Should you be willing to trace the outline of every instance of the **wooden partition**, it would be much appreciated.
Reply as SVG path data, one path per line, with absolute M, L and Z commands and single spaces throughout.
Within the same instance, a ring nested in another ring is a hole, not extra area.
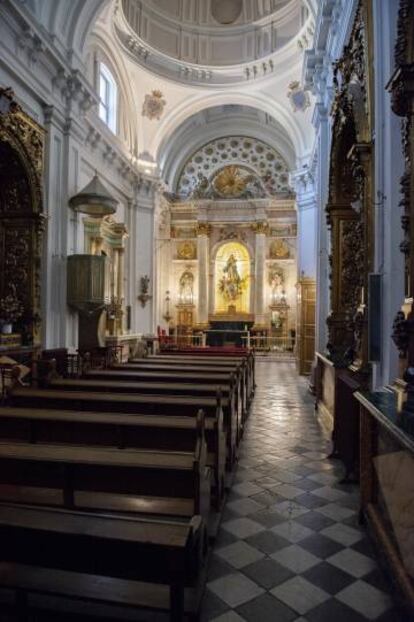
M 316 283 L 314 279 L 302 278 L 298 284 L 298 307 L 297 340 L 297 365 L 299 374 L 304 375 L 310 373 L 315 353 L 315 331 L 316 289 Z

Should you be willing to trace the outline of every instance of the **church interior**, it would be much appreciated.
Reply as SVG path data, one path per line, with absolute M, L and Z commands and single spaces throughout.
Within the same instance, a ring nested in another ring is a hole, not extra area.
M 414 122 L 414 0 L 1 0 L 0 5 L 0 622 L 142 621 L 147 622 L 414 622 Z

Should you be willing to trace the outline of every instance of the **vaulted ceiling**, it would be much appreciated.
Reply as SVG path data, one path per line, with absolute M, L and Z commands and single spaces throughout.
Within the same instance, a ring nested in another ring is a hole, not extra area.
M 282 48 L 296 36 L 305 24 L 308 16 L 308 11 L 301 0 L 127 0 L 122 0 L 122 6 L 128 24 L 141 40 L 151 48 L 171 58 L 194 64 L 221 66 L 236 65 L 257 60 L 270 55 Z

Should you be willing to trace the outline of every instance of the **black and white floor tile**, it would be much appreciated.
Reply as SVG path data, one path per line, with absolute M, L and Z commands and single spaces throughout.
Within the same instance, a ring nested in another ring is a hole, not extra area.
M 313 400 L 306 390 L 305 380 L 297 378 L 293 363 L 258 361 L 257 366 L 257 389 L 246 431 L 241 445 L 235 481 L 227 501 L 222 522 L 210 563 L 207 587 L 202 609 L 202 622 L 362 622 L 370 619 L 379 622 L 403 622 L 387 590 L 387 581 L 378 567 L 374 551 L 364 530 L 358 523 L 358 486 L 339 484 L 343 474 L 341 463 L 325 458 L 329 452 L 329 433 L 321 427 L 313 408 Z

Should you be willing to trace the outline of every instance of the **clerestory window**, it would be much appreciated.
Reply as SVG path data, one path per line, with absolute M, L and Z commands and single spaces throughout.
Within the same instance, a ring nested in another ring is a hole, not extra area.
M 100 63 L 99 78 L 99 93 L 100 97 L 99 112 L 99 116 L 112 132 L 116 134 L 117 130 L 117 85 L 112 74 L 105 64 Z

